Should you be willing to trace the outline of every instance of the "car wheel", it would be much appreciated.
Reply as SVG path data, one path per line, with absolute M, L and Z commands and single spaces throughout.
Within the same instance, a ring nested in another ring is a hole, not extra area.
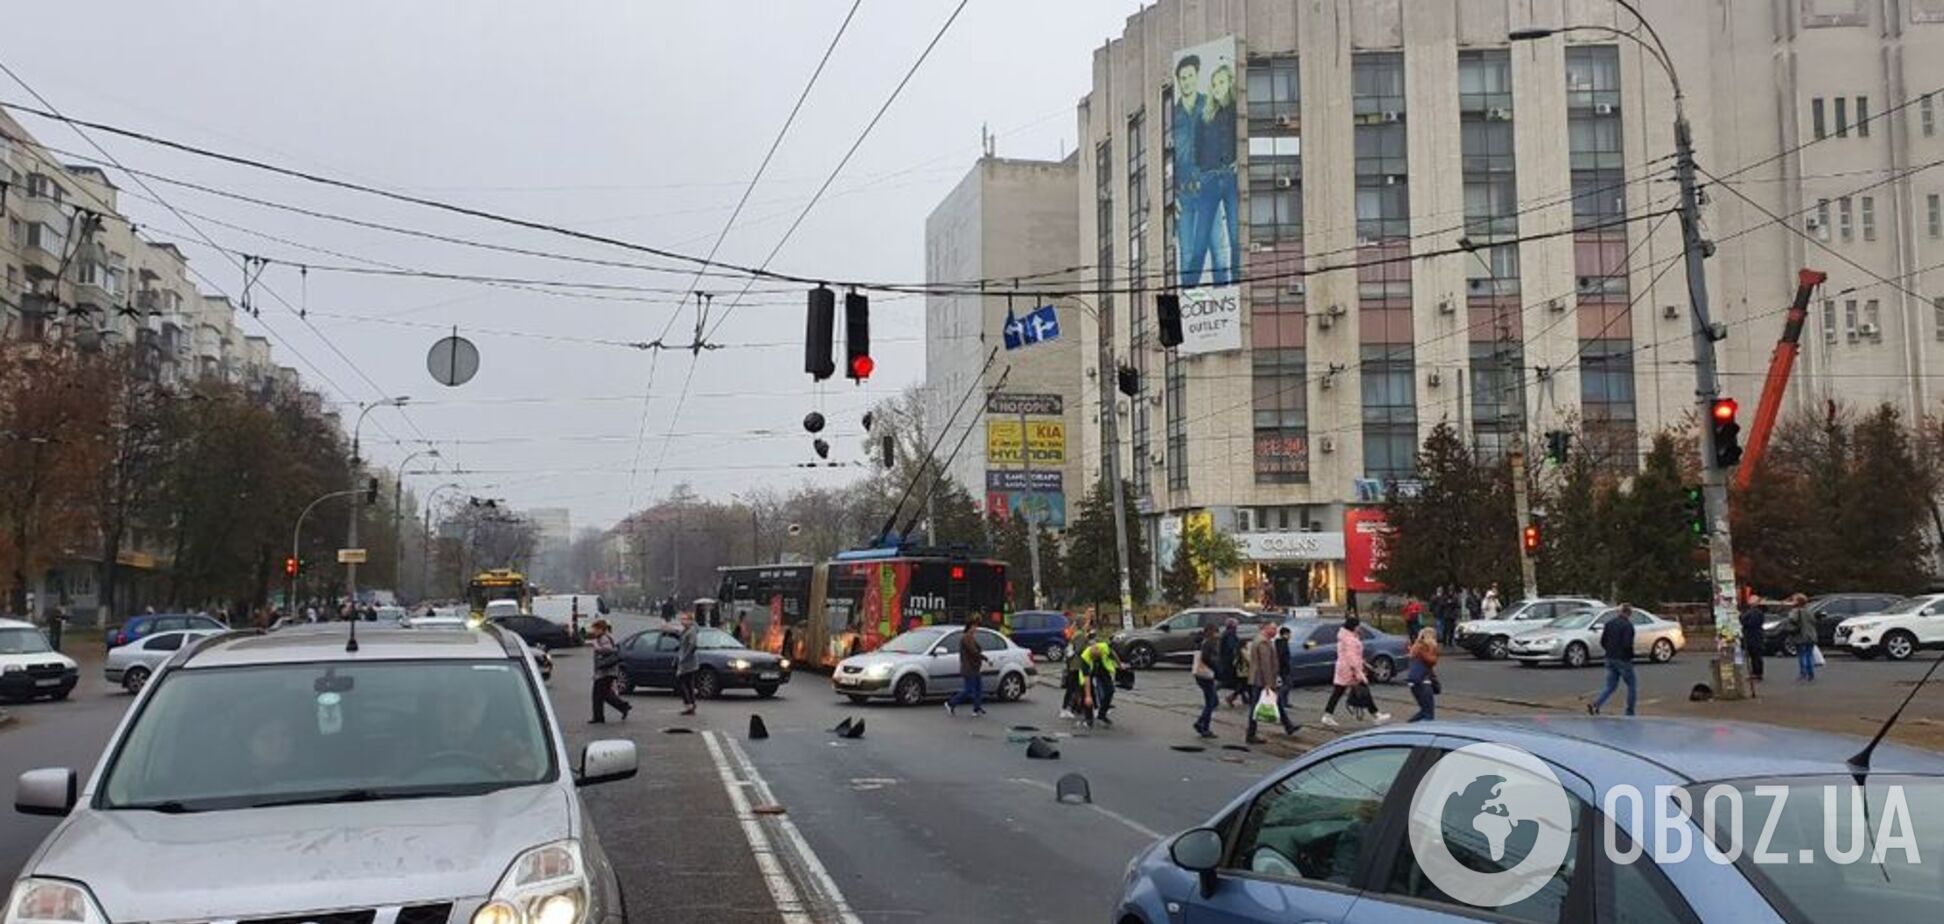
M 1672 660 L 1675 654 L 1674 646 L 1670 639 L 1663 638 L 1655 641 L 1651 649 L 1650 658 L 1655 663 L 1666 663 Z
M 1043 656 L 1046 661 L 1063 661 L 1066 657 L 1066 648 L 1062 643 L 1056 642 L 1048 644 L 1043 652 Z
M 1007 673 L 1001 677 L 997 691 L 997 696 L 1000 701 L 1013 702 L 1022 699 L 1025 693 L 1026 686 L 1023 676 L 1017 673 Z
M 1564 655 L 1564 661 L 1567 666 L 1575 668 L 1585 667 L 1588 662 L 1589 654 L 1587 647 L 1579 642 L 1573 642 L 1567 648 Z
M 132 695 L 139 693 L 148 680 L 150 673 L 148 668 L 138 666 L 128 669 L 124 674 L 122 684 L 125 690 Z
M 719 696 L 722 690 L 720 678 L 714 669 L 709 667 L 703 667 L 697 671 L 692 683 L 692 688 L 695 696 L 700 699 L 713 699 Z
M 1127 661 L 1130 666 L 1138 670 L 1142 670 L 1152 667 L 1156 660 L 1156 652 L 1153 646 L 1144 642 L 1134 644 L 1128 651 Z
M 1391 682 L 1395 674 L 1395 663 L 1388 655 L 1378 655 L 1369 662 L 1368 667 L 1369 677 L 1372 683 L 1385 684 Z
M 894 689 L 894 698 L 900 705 L 911 706 L 919 705 L 922 701 L 924 696 L 924 681 L 916 675 L 909 675 L 899 680 Z
M 1917 649 L 1916 638 L 1910 633 L 1903 630 L 1895 630 L 1885 635 L 1881 647 L 1884 653 L 1890 660 L 1897 661 L 1905 660 L 1911 657 Z
M 759 698 L 766 699 L 773 698 L 777 693 L 779 689 L 777 685 L 771 684 L 759 684 L 753 688 L 755 693 Z
M 622 666 L 617 669 L 618 673 L 614 682 L 618 692 L 623 695 L 631 694 L 636 691 L 637 686 L 626 666 Z
M 1487 643 L 1480 657 L 1489 660 L 1502 660 L 1509 657 L 1509 637 L 1501 635 L 1494 635 Z
M 847 698 L 854 704 L 859 705 L 866 705 L 869 701 L 869 697 L 864 695 L 854 694 L 846 694 Z

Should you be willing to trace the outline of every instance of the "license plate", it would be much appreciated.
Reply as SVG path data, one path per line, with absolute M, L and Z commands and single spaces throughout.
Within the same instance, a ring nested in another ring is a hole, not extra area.
M 34 681 L 37 687 L 53 687 L 57 686 L 62 682 L 58 677 L 51 679 L 42 679 Z
M 839 685 L 853 685 L 857 682 L 855 678 L 846 676 L 840 676 L 835 679 L 835 682 Z
M 766 680 L 775 680 L 780 678 L 780 673 L 773 671 L 761 673 L 759 679 Z

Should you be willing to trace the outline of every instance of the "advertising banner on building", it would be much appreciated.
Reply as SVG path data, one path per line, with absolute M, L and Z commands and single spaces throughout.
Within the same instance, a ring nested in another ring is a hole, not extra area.
M 1056 394 L 1016 393 L 992 393 L 986 399 L 986 412 L 993 416 L 1017 416 L 1021 414 L 1036 416 L 1060 416 L 1064 414 L 1063 396 Z
M 1307 436 L 1300 433 L 1268 431 L 1254 434 L 1254 454 L 1255 470 L 1258 475 L 1270 474 L 1292 476 L 1297 480 L 1307 482 L 1309 474 L 1309 461 Z
M 1346 511 L 1344 531 L 1346 586 L 1351 591 L 1381 591 L 1386 589 L 1376 575 L 1383 562 L 1389 528 L 1382 510 L 1373 508 L 1353 508 Z
M 1003 521 L 1015 516 L 1027 516 L 1030 523 L 1055 530 L 1066 529 L 1066 505 L 1064 493 L 987 490 L 985 509 L 986 513 Z
M 986 490 L 991 491 L 1022 492 L 1029 490 L 1048 493 L 1064 493 L 1063 472 L 1056 470 L 991 469 L 986 472 Z
M 1025 448 L 1032 466 L 1065 464 L 1066 458 L 1065 423 L 1059 420 L 1035 420 L 1029 418 L 1026 423 Z M 1021 423 L 1015 419 L 992 418 L 987 420 L 987 463 L 997 465 L 1019 465 L 1021 461 Z
M 1242 306 L 1238 281 L 1242 272 L 1239 209 L 1237 91 L 1241 78 L 1233 35 L 1177 51 L 1174 60 L 1170 125 L 1176 210 L 1177 283 L 1181 288 L 1184 341 L 1178 350 L 1184 356 L 1241 349 Z
M 1157 567 L 1164 572 L 1173 562 L 1180 543 L 1183 529 L 1182 519 L 1177 516 L 1168 516 L 1159 520 L 1155 551 Z
M 1285 531 L 1241 533 L 1235 536 L 1239 550 L 1245 559 L 1257 562 L 1307 562 L 1344 560 L 1346 551 L 1345 534 L 1339 533 Z

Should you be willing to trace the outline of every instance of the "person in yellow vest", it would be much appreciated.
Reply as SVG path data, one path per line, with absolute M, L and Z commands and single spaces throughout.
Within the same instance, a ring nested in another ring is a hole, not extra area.
M 1107 640 L 1096 636 L 1079 654 L 1080 672 L 1086 690 L 1090 697 L 1089 705 L 1083 715 L 1089 728 L 1097 720 L 1102 726 L 1112 727 L 1108 713 L 1111 708 L 1116 677 L 1120 669 L 1119 662 Z

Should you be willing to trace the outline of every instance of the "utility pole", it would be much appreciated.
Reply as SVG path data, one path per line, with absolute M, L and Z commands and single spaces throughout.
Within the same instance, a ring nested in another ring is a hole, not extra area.
M 1514 493 L 1520 553 L 1520 561 L 1524 599 L 1535 599 L 1538 595 L 1535 563 L 1531 553 L 1526 550 L 1523 539 L 1530 524 L 1530 506 L 1525 455 L 1523 447 L 1514 447 L 1508 451 L 1507 456 Z
M 1025 402 L 1021 400 L 1019 404 L 1019 421 L 1021 429 L 1021 464 L 1025 485 L 1024 497 L 1026 502 L 1018 513 L 1023 517 L 1029 548 L 1033 608 L 1041 607 L 1042 592 L 1041 565 L 1036 525 L 1032 516 L 1032 500 L 1034 495 L 1030 455 Z
M 1103 470 L 1110 484 L 1115 532 L 1120 600 L 1120 621 L 1123 631 L 1133 628 L 1133 599 L 1129 567 L 1129 554 L 1124 496 L 1118 456 L 1117 394 L 1113 384 L 1115 377 L 1110 335 L 1112 324 L 1112 305 L 1110 301 L 1104 303 L 1097 315 L 1099 350 L 1097 379 L 1101 390 L 1101 408 L 1103 431 Z
M 1704 261 L 1714 247 L 1701 237 L 1699 205 L 1691 130 L 1677 85 L 1675 134 L 1677 178 L 1681 194 L 1680 216 L 1691 317 L 1691 337 L 1696 375 L 1696 404 L 1698 410 L 1703 498 L 1708 530 L 1709 574 L 1714 620 L 1721 637 L 1737 637 L 1736 582 L 1729 519 L 1726 471 L 1717 464 L 1714 431 L 1709 424 L 1712 407 L 1719 394 L 1714 343 L 1717 338 L 1710 316 Z

